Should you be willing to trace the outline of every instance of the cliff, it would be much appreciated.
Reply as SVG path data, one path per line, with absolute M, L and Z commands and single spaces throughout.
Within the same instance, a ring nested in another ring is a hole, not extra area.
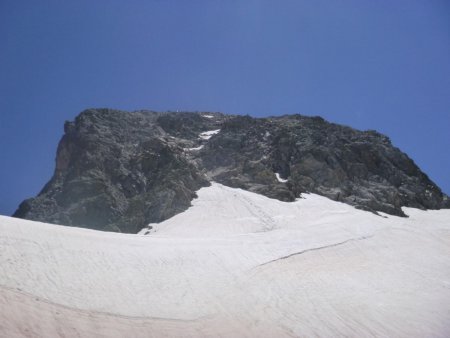
M 374 131 L 361 131 L 328 122 L 319 117 L 308 117 L 297 115 L 263 118 L 207 113 L 174 112 L 162 113 L 148 111 L 126 112 L 108 109 L 90 109 L 83 112 L 72 122 L 65 122 L 65 133 L 58 146 L 54 175 L 37 197 L 25 200 L 13 216 L 39 221 L 104 230 L 136 233 L 149 223 L 157 223 L 187 209 L 198 190 L 214 181 L 233 187 L 237 187 L 284 201 L 292 201 L 310 191 L 372 212 L 380 211 L 404 217 L 401 206 L 425 209 L 450 208 L 450 200 L 417 166 L 408 156 L 392 145 L 387 137 Z

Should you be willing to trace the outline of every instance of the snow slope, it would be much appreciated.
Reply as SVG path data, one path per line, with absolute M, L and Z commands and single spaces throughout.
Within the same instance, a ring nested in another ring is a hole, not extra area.
M 410 218 L 382 217 L 312 194 L 290 204 L 241 190 L 214 184 L 199 191 L 199 196 L 187 211 L 159 224 L 153 224 L 150 235 L 129 235 L 58 226 L 0 216 L 0 336 L 11 337 L 59 336 L 106 337 L 175 337 L 222 336 L 226 337 L 347 336 L 446 337 L 450 332 L 450 210 L 424 211 L 404 208 Z

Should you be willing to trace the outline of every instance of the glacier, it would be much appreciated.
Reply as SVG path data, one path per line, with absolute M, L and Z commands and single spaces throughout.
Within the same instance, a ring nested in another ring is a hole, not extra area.
M 48 224 L 0 216 L 0 336 L 11 337 L 61 336 L 70 337 L 209 337 L 213 336 L 234 337 L 347 336 L 446 337 L 450 331 L 450 210 L 425 210 L 402 208 L 408 218 L 372 213 L 313 194 L 304 194 L 294 202 L 284 202 L 247 191 L 214 183 L 199 190 L 189 209 L 161 223 L 151 224 L 137 235 L 106 232 Z

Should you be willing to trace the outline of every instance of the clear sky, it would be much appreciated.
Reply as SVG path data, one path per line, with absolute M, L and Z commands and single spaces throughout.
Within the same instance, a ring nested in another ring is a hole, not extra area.
M 70 120 L 87 107 L 108 107 L 129 110 L 137 109 L 210 111 L 257 116 L 297 113 L 322 116 L 328 120 L 361 129 L 375 129 L 388 135 L 394 144 L 407 153 L 446 193 L 450 192 L 450 0 L 354 0 L 264 1 L 238 0 L 122 1 L 104 0 L 50 1 L 0 0 L 0 214 L 11 214 L 23 199 L 36 195 L 52 175 L 57 144 L 62 135 L 64 120 Z

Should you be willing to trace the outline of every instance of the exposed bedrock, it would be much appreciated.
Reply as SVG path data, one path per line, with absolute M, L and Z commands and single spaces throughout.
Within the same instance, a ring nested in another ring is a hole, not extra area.
M 387 137 L 374 131 L 361 131 L 328 122 L 319 117 L 308 117 L 297 115 L 263 118 L 206 113 L 171 112 L 163 113 L 148 111 L 126 112 L 108 109 L 90 109 L 83 112 L 72 122 L 65 122 L 65 133 L 58 146 L 54 175 L 37 197 L 23 201 L 13 216 L 28 219 L 72 226 L 80 226 L 95 229 L 135 233 L 149 223 L 159 222 L 187 209 L 199 188 L 209 185 L 209 181 L 216 181 L 229 186 L 242 188 L 284 201 L 293 201 L 303 193 L 312 192 L 373 212 L 379 211 L 403 217 L 402 206 L 430 209 L 449 208 L 450 200 L 417 166 L 408 156 L 392 145 Z

